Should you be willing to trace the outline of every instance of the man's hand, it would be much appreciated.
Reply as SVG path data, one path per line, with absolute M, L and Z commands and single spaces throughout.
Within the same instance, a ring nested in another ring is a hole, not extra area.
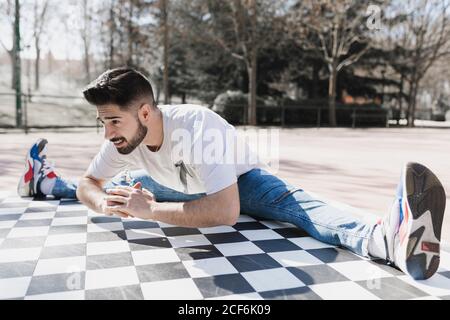
M 114 213 L 109 210 L 109 207 L 114 207 L 112 206 L 120 205 L 121 203 L 111 200 L 112 199 L 111 196 L 108 195 L 103 198 L 101 203 L 100 205 L 101 213 L 106 214 L 104 215 L 111 216 L 116 215 L 123 218 L 128 218 L 130 217 L 127 213 L 118 211 L 114 212 Z
M 132 187 L 124 186 L 118 186 L 105 192 L 109 195 L 105 197 L 105 205 L 103 208 L 103 212 L 108 215 L 112 215 L 114 214 L 123 217 L 137 217 L 143 219 L 152 219 L 152 205 L 155 201 L 154 196 L 150 191 L 143 189 L 139 182 Z

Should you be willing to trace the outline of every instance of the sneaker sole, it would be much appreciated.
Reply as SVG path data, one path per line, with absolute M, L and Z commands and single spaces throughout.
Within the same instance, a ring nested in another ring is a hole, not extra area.
M 440 248 L 441 232 L 446 202 L 446 198 L 444 189 L 441 183 L 433 172 L 421 164 L 415 163 L 408 163 L 405 168 L 404 177 L 404 185 L 402 207 L 404 218 L 402 223 L 407 223 L 404 239 L 400 239 L 401 243 L 400 260 L 406 264 L 401 269 L 405 271 L 413 278 L 417 280 L 424 280 L 430 278 L 438 270 L 440 261 Z M 406 227 L 401 226 L 401 229 Z
M 48 142 L 46 139 L 40 139 L 30 148 L 25 157 L 25 162 L 26 164 L 25 171 L 21 177 L 17 188 L 18 195 L 22 197 L 30 197 L 35 196 L 34 189 L 34 187 L 30 187 L 30 186 L 34 186 L 35 182 L 35 178 L 36 176 L 33 171 L 33 176 L 29 182 L 25 182 L 25 175 L 27 174 L 28 170 L 28 163 L 29 161 L 32 165 L 33 170 L 34 172 L 34 167 L 35 165 L 34 160 L 30 155 L 30 150 L 36 143 L 38 146 L 38 154 L 40 154 L 45 147 Z

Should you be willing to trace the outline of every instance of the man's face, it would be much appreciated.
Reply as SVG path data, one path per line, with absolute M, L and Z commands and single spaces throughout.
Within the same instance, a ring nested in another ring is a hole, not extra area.
M 114 143 L 114 145 L 119 153 L 124 154 L 129 154 L 141 143 L 146 136 L 148 131 L 147 127 L 142 124 L 138 118 L 137 110 L 133 108 L 128 111 L 124 111 L 115 105 L 97 106 L 97 119 L 103 124 L 105 139 L 109 140 Z

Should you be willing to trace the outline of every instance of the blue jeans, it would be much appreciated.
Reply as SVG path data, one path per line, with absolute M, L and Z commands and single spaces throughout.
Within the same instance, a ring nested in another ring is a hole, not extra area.
M 312 237 L 320 241 L 330 244 L 344 247 L 360 255 L 368 257 L 368 242 L 372 235 L 375 225 L 366 224 L 345 212 L 313 197 L 303 190 L 292 186 L 273 175 L 262 169 L 254 169 L 238 177 L 238 184 L 241 212 L 255 217 L 291 223 L 304 230 Z M 117 176 L 105 185 L 105 189 L 120 185 L 129 185 L 140 181 L 142 186 L 152 192 L 158 202 L 182 202 L 189 201 L 203 197 L 206 194 L 184 194 L 161 185 L 155 181 L 142 169 Z M 76 192 L 77 184 L 58 178 L 52 193 L 56 198 L 76 198 Z

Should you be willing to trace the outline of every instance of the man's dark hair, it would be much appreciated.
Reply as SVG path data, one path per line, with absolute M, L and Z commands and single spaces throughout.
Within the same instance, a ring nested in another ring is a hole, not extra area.
M 122 68 L 124 67 L 108 70 L 100 75 L 97 79 L 92 82 L 82 91 L 85 98 L 90 104 L 98 106 L 109 104 L 113 104 L 117 105 L 122 109 L 127 109 L 135 101 L 142 98 L 149 98 L 151 105 L 155 105 L 152 87 L 148 79 L 138 71 L 130 68 Z

